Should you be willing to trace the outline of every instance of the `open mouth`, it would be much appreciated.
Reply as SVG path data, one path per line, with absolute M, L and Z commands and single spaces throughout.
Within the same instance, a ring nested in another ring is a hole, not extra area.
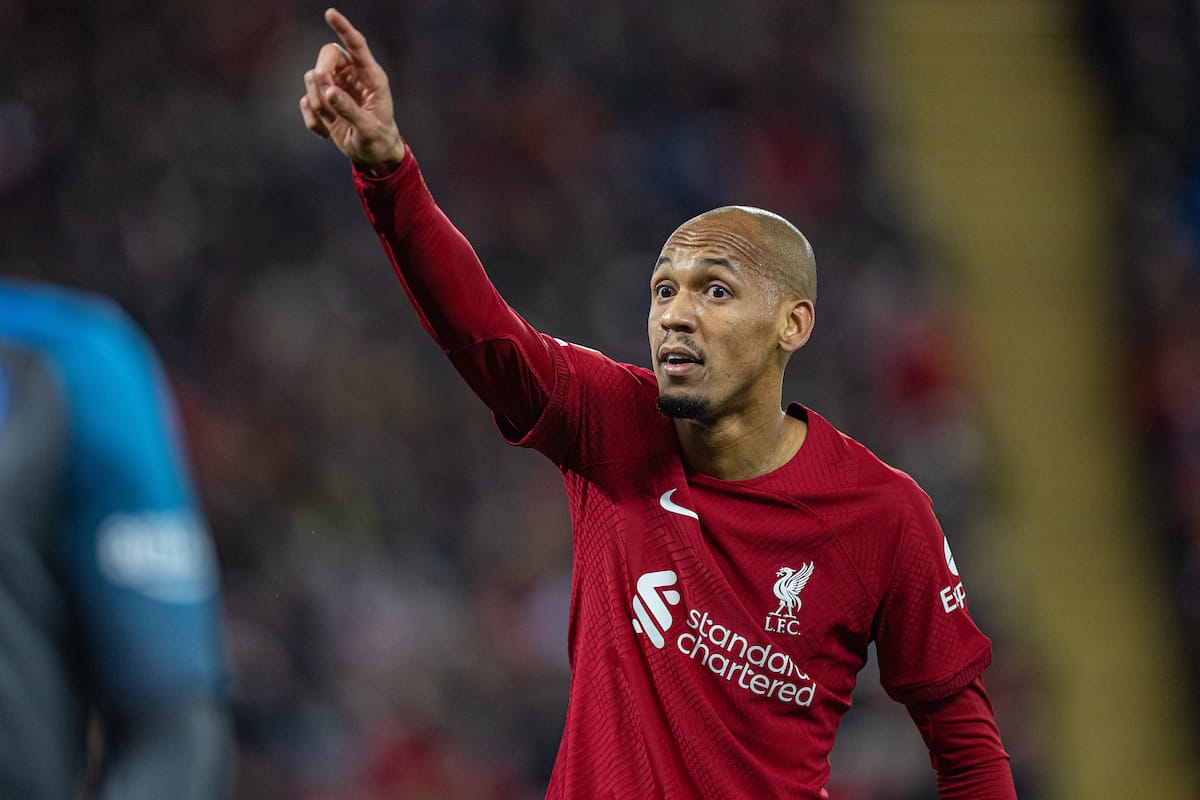
M 702 360 L 696 355 L 688 351 L 672 349 L 660 353 L 660 361 L 664 374 L 671 376 L 683 376 L 699 368 L 702 364 Z

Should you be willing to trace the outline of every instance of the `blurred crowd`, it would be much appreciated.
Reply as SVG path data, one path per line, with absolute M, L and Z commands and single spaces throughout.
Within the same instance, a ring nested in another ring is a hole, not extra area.
M 344 158 L 304 129 L 297 108 L 302 75 L 325 40 L 320 4 L 287 0 L 192 0 L 157 5 L 124 0 L 9 0 L 0 7 L 0 269 L 111 294 L 143 324 L 160 350 L 181 400 L 186 432 L 221 561 L 239 748 L 234 797 L 261 800 L 522 800 L 541 797 L 561 730 L 567 691 L 566 618 L 570 573 L 569 521 L 557 471 L 538 456 L 502 445 L 485 410 L 422 333 L 356 200 Z M 813 240 L 821 272 L 816 335 L 793 362 L 784 397 L 804 402 L 917 479 L 930 494 L 975 592 L 1001 581 L 968 555 L 989 529 L 987 439 L 959 370 L 961 322 L 942 297 L 928 253 L 875 165 L 873 122 L 849 14 L 833 0 L 701 0 L 579 4 L 554 0 L 354 1 L 342 8 L 365 33 L 392 80 L 398 119 L 440 204 L 471 240 L 504 296 L 539 329 L 645 365 L 646 280 L 660 245 L 680 221 L 728 202 L 765 206 L 795 221 Z M 1162 132 L 1142 135 L 1143 168 L 1130 218 L 1156 245 L 1139 250 L 1131 281 L 1158 306 L 1141 322 L 1159 394 L 1144 399 L 1157 425 L 1190 429 L 1191 451 L 1165 453 L 1196 552 L 1200 522 L 1196 400 L 1196 288 L 1197 174 Z M 835 749 L 833 795 L 844 800 L 923 800 L 936 796 L 925 750 L 904 711 L 885 697 L 869 667 Z M 979 604 L 976 618 L 1006 656 L 987 674 L 1023 798 L 1036 798 L 1036 694 L 997 603 Z M 1179 206 L 1167 232 L 1167 216 L 1132 215 L 1147 199 Z
M 1140 432 L 1148 508 L 1165 533 L 1164 569 L 1175 581 L 1178 614 L 1186 632 L 1186 656 L 1191 664 L 1200 663 L 1200 82 L 1200 6 L 1185 0 L 1107 0 L 1089 5 L 1085 30 L 1090 52 L 1107 91 L 1118 168 L 1114 174 L 1119 194 L 1116 224 L 1121 295 L 1129 333 L 1128 376 L 1130 406 Z M 1200 711 L 1200 679 L 1192 670 L 1193 696 Z

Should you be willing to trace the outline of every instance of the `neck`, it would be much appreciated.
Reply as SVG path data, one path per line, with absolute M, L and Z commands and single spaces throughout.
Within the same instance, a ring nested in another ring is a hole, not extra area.
M 785 413 L 776 406 L 773 413 L 751 418 L 741 416 L 710 421 L 679 419 L 674 421 L 685 465 L 691 470 L 726 480 L 742 480 L 766 474 L 784 465 L 798 452 L 807 435 L 807 423 Z

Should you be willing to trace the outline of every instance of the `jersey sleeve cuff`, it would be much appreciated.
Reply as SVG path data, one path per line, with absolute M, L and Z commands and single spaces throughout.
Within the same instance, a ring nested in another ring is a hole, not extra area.
M 941 699 L 954 693 L 976 680 L 991 663 L 992 659 L 991 645 L 988 641 L 966 666 L 954 673 L 929 681 L 918 683 L 884 687 L 890 697 L 903 704 L 924 703 Z
M 361 169 L 358 164 L 352 162 L 352 173 L 355 187 L 371 225 L 379 233 L 397 240 L 405 238 L 423 211 L 433 205 L 433 199 L 426 185 L 414 155 L 406 142 L 405 147 L 405 157 L 394 171 L 384 176 L 373 176 Z

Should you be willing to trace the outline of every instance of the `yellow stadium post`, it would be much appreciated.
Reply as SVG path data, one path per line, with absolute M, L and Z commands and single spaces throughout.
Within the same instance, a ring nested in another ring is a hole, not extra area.
M 1121 327 L 1110 197 L 1112 162 L 1101 126 L 1099 100 L 1071 31 L 1071 3 L 1052 0 L 891 0 L 858 5 L 881 108 L 880 137 L 890 172 L 923 211 L 915 221 L 949 256 L 961 311 L 971 327 L 973 374 L 996 445 L 1006 515 L 987 551 L 1012 572 L 1003 597 L 1019 617 L 1048 679 L 1045 741 L 1048 796 L 1065 800 L 1193 800 L 1200 796 L 1194 729 L 1178 679 L 1183 668 L 1169 618 L 1169 590 L 1155 564 L 1161 535 L 1139 510 L 1138 473 L 1121 406 L 1128 389 L 1120 384 Z

